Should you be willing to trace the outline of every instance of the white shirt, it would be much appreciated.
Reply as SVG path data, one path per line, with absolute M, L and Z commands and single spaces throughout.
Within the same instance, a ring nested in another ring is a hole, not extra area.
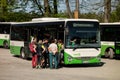
M 54 55 L 56 53 L 58 48 L 57 49 L 57 44 L 53 43 L 52 42 L 49 46 L 50 51 L 53 52 Z

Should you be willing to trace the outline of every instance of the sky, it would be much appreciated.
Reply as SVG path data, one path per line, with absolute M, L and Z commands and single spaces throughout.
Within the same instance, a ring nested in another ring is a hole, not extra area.
M 95 4 L 102 5 L 102 3 L 100 3 L 100 1 L 103 2 L 103 0 L 79 0 L 79 8 L 81 13 L 95 12 L 100 11 L 99 7 L 97 6 L 95 6 Z M 59 11 L 63 11 L 62 12 L 66 10 L 65 0 L 64 2 L 59 4 Z M 75 0 L 69 0 L 70 2 L 70 6 L 72 11 L 76 10 L 75 9 Z
M 99 7 L 94 5 L 100 3 L 100 1 L 104 1 L 102 0 L 79 0 L 79 8 L 81 13 L 95 12 L 101 10 L 97 8 Z M 58 9 L 59 12 L 65 12 L 66 11 L 66 7 L 65 0 L 60 0 L 62 1 L 59 0 Z M 75 9 L 75 1 L 77 0 L 69 0 L 71 10 L 74 11 Z M 27 9 L 28 13 L 29 12 L 33 9 L 30 8 L 31 3 L 29 3 L 26 9 Z M 43 5 L 43 2 L 40 3 Z
M 104 4 L 104 0 L 79 0 L 79 5 L 80 13 L 86 13 L 93 12 L 98 13 L 101 12 L 99 13 L 103 12 L 104 8 L 103 5 L 104 7 L 103 2 Z M 66 12 L 66 9 L 65 0 L 58 0 L 59 2 L 58 7 L 58 11 L 61 12 Z M 74 11 L 75 9 L 75 1 L 77 0 L 69 0 L 71 10 Z M 31 8 L 31 3 L 29 3 L 26 9 L 27 9 L 27 12 L 29 12 L 34 9 Z M 43 5 L 44 5 L 42 1 L 41 3 Z M 111 0 L 113 1 L 115 0 Z M 52 4 L 52 3 L 51 2 L 51 4 Z

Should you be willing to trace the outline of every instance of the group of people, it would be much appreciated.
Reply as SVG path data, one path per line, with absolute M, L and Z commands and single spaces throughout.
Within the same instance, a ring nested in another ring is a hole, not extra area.
M 54 69 L 52 68 L 58 69 L 59 65 L 61 62 L 61 52 L 63 49 L 63 45 L 62 40 L 58 40 L 58 41 L 55 39 L 54 39 L 49 43 L 50 42 L 46 39 L 42 40 L 39 40 L 37 43 L 37 38 L 33 38 L 33 40 L 29 45 L 30 50 L 32 54 L 32 68 L 38 68 L 36 69 L 41 68 L 46 68 L 50 67 L 50 69 Z

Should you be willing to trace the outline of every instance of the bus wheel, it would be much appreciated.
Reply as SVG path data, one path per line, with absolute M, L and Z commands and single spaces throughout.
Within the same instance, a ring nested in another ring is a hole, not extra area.
M 8 43 L 9 42 L 5 41 L 4 40 L 3 47 L 7 49 L 9 46 L 8 47 Z
M 24 48 L 22 48 L 21 51 L 20 56 L 22 59 L 26 59 L 26 56 L 24 52 Z
M 105 58 L 108 58 L 109 56 L 109 52 L 105 52 Z
M 64 62 L 64 51 L 62 50 L 60 54 L 60 63 L 63 64 Z
M 109 58 L 112 59 L 114 58 L 114 52 L 112 48 L 109 48 L 109 52 L 108 52 L 109 54 Z

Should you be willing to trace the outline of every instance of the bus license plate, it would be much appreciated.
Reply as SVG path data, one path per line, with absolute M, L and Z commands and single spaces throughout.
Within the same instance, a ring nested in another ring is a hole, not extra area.
M 88 63 L 90 61 L 83 61 L 83 63 Z

